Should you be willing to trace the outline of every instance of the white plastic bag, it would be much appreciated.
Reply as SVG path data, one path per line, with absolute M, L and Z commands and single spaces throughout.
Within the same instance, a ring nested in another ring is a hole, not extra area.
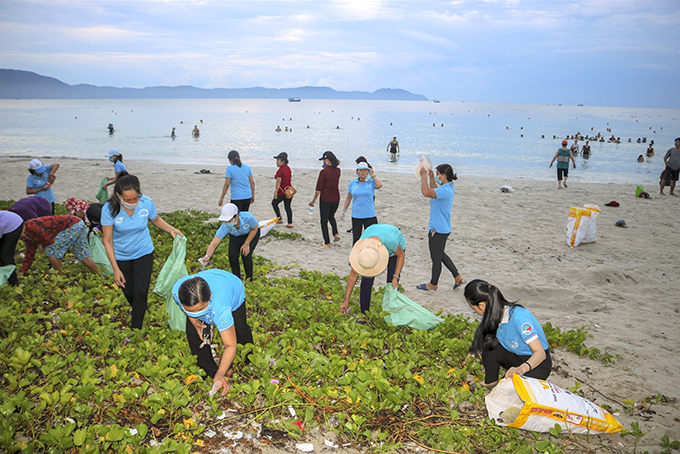
M 575 247 L 582 243 L 592 243 L 596 241 L 596 219 L 601 210 L 595 205 L 586 205 L 582 208 L 570 207 L 566 232 L 567 244 L 571 247 Z
M 585 243 L 592 243 L 596 242 L 596 221 L 598 215 L 601 211 L 597 205 L 589 204 L 584 205 L 583 209 L 591 212 L 590 216 L 590 220 L 588 224 L 587 230 L 582 242 Z
M 262 238 L 268 234 L 275 226 L 279 218 L 277 217 L 272 219 L 264 221 L 259 221 L 260 233 L 260 238 Z
M 503 379 L 485 398 L 488 414 L 493 419 L 500 425 L 540 432 L 548 432 L 557 422 L 562 428 L 562 432 L 568 432 L 581 434 L 594 433 L 615 433 L 622 430 L 621 424 L 608 412 L 596 404 L 562 389 L 546 381 L 517 375 L 513 375 L 512 379 Z

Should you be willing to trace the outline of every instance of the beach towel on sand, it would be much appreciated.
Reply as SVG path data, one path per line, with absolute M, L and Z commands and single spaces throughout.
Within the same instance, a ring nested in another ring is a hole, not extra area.
M 383 319 L 388 323 L 397 326 L 408 326 L 414 329 L 421 330 L 425 330 L 433 328 L 439 325 L 443 320 L 414 302 L 404 295 L 395 290 L 392 284 L 388 283 L 385 287 L 382 310 L 390 313 Z
M 173 249 L 160 272 L 154 289 L 154 293 L 166 298 L 165 309 L 169 317 L 168 323 L 171 329 L 179 331 L 185 331 L 186 327 L 186 316 L 175 300 L 171 293 L 173 285 L 181 278 L 188 275 L 188 271 L 185 265 L 187 238 L 181 235 L 177 235 L 174 240 L 173 245 Z

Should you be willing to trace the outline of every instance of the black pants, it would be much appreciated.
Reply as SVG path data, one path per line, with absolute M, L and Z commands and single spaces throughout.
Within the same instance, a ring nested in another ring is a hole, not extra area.
M 375 277 L 362 277 L 360 288 L 360 305 L 362 313 L 365 313 L 370 309 L 372 288 L 374 283 Z M 389 283 L 393 280 L 394 274 L 396 267 L 397 257 L 396 255 L 390 257 L 388 261 L 386 282 Z
M 283 201 L 284 203 L 284 207 L 287 217 L 288 224 L 293 224 L 293 218 L 291 206 L 292 198 L 288 198 L 284 195 L 278 195 L 277 198 L 274 198 L 271 203 L 275 213 L 278 218 L 281 218 L 281 213 L 279 208 L 279 204 Z
M 442 263 L 450 270 L 454 278 L 454 279 L 459 275 L 458 271 L 453 262 L 445 252 L 446 242 L 449 234 L 442 234 L 430 231 L 428 238 L 428 242 L 431 260 L 432 260 L 432 267 L 430 284 L 434 285 L 438 285 L 439 278 L 441 273 L 441 267 Z
M 131 314 L 131 329 L 142 329 L 144 317 L 147 310 L 147 302 L 153 264 L 153 252 L 133 260 L 123 261 L 117 260 L 117 264 L 125 279 L 125 285 L 123 292 L 132 309 Z
M 358 219 L 353 217 L 352 220 L 353 245 L 358 241 L 364 229 L 370 226 L 378 223 L 377 217 L 370 218 Z
M 192 354 L 197 357 L 197 365 L 205 371 L 208 376 L 214 377 L 218 369 L 218 367 L 213 357 L 210 345 L 207 344 L 200 348 L 202 341 L 190 319 L 187 316 L 186 327 L 186 335 Z M 252 331 L 247 322 L 246 311 L 246 303 L 245 300 L 241 306 L 231 313 L 234 320 L 234 327 L 236 332 L 237 344 L 242 345 L 253 343 Z M 219 333 L 214 333 L 215 338 L 219 338 Z
M 332 230 L 333 237 L 338 234 L 337 224 L 334 216 L 336 212 L 340 202 L 330 202 L 320 201 L 320 206 L 319 208 L 321 225 L 321 229 L 324 241 L 324 244 L 330 244 L 330 239 L 327 224 L 330 223 Z
M 250 253 L 247 255 L 241 255 L 240 249 L 246 241 L 248 235 L 234 236 L 229 234 L 229 246 L 228 253 L 231 270 L 232 273 L 240 279 L 241 277 L 239 259 L 241 257 L 244 267 L 246 278 L 252 282 L 253 272 L 253 253 L 259 241 L 260 235 L 260 230 L 258 227 L 258 231 L 250 244 Z
M 517 367 L 529 359 L 532 355 L 518 355 L 507 350 L 500 344 L 496 348 L 482 351 L 482 359 L 485 370 L 485 383 L 489 384 L 496 382 L 499 378 L 500 366 L 507 370 L 513 367 Z M 551 374 L 552 363 L 549 349 L 545 349 L 546 359 L 538 366 L 529 371 L 525 376 L 544 380 Z
M 22 222 L 18 228 L 11 232 L 5 233 L 0 239 L 0 266 L 15 265 L 15 251 L 22 232 L 24 223 Z M 10 285 L 17 285 L 18 281 L 16 268 L 7 280 Z
M 230 203 L 236 205 L 240 212 L 245 211 L 249 211 L 249 209 L 251 202 L 251 198 L 247 198 L 249 199 L 231 200 L 230 199 Z

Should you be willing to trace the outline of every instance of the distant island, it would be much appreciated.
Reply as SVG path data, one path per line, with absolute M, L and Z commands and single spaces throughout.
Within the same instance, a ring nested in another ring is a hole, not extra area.
M 366 100 L 402 100 L 429 101 L 425 96 L 399 89 L 383 88 L 373 92 L 351 91 L 337 91 L 328 87 L 307 86 L 294 88 L 276 89 L 259 87 L 247 88 L 222 88 L 204 89 L 191 86 L 183 86 L 169 87 L 165 86 L 147 87 L 141 89 L 133 88 L 102 87 L 87 84 L 69 85 L 55 78 L 40 75 L 33 72 L 9 69 L 0 69 L 0 99 L 94 99 L 139 98 L 169 99 L 174 98 L 246 98 L 279 99 L 297 98 L 306 99 L 343 99 Z

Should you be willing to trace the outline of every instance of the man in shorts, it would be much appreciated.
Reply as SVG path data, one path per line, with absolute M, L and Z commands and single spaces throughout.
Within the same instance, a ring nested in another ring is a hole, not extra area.
M 567 188 L 567 182 L 569 166 L 569 160 L 573 161 L 573 168 L 576 168 L 575 160 L 571 151 L 568 147 L 568 142 L 566 139 L 562 141 L 562 148 L 558 149 L 549 166 L 551 168 L 556 159 L 557 161 L 557 169 L 558 189 L 562 189 L 562 181 L 564 178 L 564 187 Z
M 680 137 L 675 139 L 675 147 L 668 150 L 663 158 L 666 168 L 662 175 L 660 186 L 660 195 L 665 195 L 664 190 L 667 181 L 670 181 L 670 195 L 677 195 L 673 192 L 680 173 Z

